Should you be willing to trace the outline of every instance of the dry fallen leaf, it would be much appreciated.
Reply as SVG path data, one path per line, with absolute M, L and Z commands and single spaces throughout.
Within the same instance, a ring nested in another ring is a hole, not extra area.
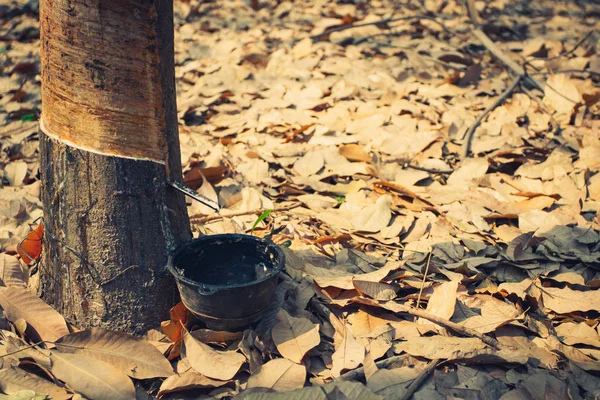
M 38 297 L 23 288 L 12 287 L 8 288 L 0 288 L 0 305 L 4 310 L 9 320 L 13 322 L 20 318 L 24 319 L 35 331 L 43 341 L 54 341 L 65 335 L 69 334 L 69 330 L 63 317 L 51 307 Z
M 35 393 L 47 395 L 53 399 L 59 400 L 63 399 L 65 400 L 71 398 L 72 395 L 67 393 L 64 389 L 47 380 L 40 378 L 39 376 L 15 367 L 0 369 L 0 390 L 9 395 L 13 395 L 22 390 L 33 390 Z
M 0 254 L 0 286 L 17 287 L 25 287 L 29 277 L 28 273 L 21 265 L 18 259 L 7 254 Z
M 341 332 L 336 331 L 334 338 L 335 351 L 332 356 L 333 365 L 332 366 L 331 373 L 333 377 L 339 377 L 343 371 L 351 370 L 359 366 L 362 362 L 365 356 L 365 347 L 356 339 L 354 337 L 347 327 Z
M 580 291 L 574 290 L 567 287 L 563 288 L 548 287 L 541 289 L 544 307 L 562 315 L 571 312 L 596 310 L 600 301 L 600 290 Z
M 367 162 L 367 163 L 371 162 L 372 157 L 360 146 L 356 144 L 347 144 L 339 147 L 339 151 L 344 157 L 350 161 L 363 162 Z
M 457 292 L 459 281 L 449 281 L 451 282 L 446 282 L 434 288 L 433 293 L 430 298 L 427 305 L 426 311 L 431 314 L 447 320 L 454 314 L 456 301 Z M 430 321 L 421 318 L 417 320 L 418 323 L 431 324 Z
M 573 80 L 569 78 L 567 74 L 558 74 L 549 76 L 547 82 L 547 88 L 544 92 L 544 103 L 560 114 L 566 114 L 569 118 L 574 111 L 575 107 L 582 102 L 582 98 Z
M 305 354 L 320 343 L 319 325 L 314 324 L 305 318 L 296 318 L 289 315 L 285 310 L 281 309 L 276 315 L 275 324 L 272 329 L 271 335 L 275 345 L 282 356 L 296 363 L 300 363 Z
M 159 377 L 168 377 L 174 373 L 168 360 L 153 346 L 145 340 L 120 332 L 111 331 L 98 328 L 94 328 L 78 332 L 64 336 L 54 343 L 61 352 L 79 354 L 95 358 L 113 366 L 133 378 L 140 379 L 147 379 Z
M 214 388 L 224 386 L 229 384 L 229 381 L 222 381 L 209 378 L 191 369 L 179 374 L 177 374 L 170 376 L 162 382 L 158 394 L 158 398 L 170 393 L 194 389 Z
M 392 199 L 390 195 L 383 195 L 377 199 L 376 203 L 368 206 L 359 212 L 356 216 L 352 218 L 352 225 L 355 230 L 367 232 L 377 232 L 386 227 L 389 223 L 391 219 L 391 210 L 390 208 Z
M 243 355 L 235 351 L 218 351 L 203 343 L 195 339 L 190 333 L 186 331 L 183 337 L 183 344 L 182 353 L 184 357 L 188 359 L 189 363 L 194 370 L 207 377 L 214 379 L 225 381 L 234 377 L 246 359 Z
M 431 337 L 415 337 L 403 342 L 395 343 L 393 347 L 395 353 L 399 353 L 404 352 L 417 357 L 423 357 L 429 359 L 448 359 L 452 360 L 462 357 L 464 353 L 474 352 L 486 348 L 486 344 L 476 338 L 465 338 L 437 336 Z
M 263 365 L 259 373 L 250 377 L 248 381 L 248 388 L 254 388 L 256 387 L 272 389 L 279 392 L 285 392 L 303 387 L 306 379 L 306 370 L 305 365 L 297 364 L 287 359 L 274 359 Z
M 73 389 L 90 399 L 107 400 L 130 400 L 135 398 L 135 391 L 133 383 L 128 376 L 110 365 L 99 360 L 78 354 L 67 354 L 56 351 L 52 351 L 50 357 L 52 365 L 51 370 L 52 374 L 69 385 Z

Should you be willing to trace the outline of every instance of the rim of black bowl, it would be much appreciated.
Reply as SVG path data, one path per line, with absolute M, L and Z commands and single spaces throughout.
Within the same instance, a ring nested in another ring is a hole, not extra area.
M 274 278 L 282 271 L 285 264 L 285 255 L 278 245 L 265 239 L 249 235 L 241 234 L 217 234 L 213 235 L 209 235 L 198 238 L 185 243 L 179 247 L 168 256 L 167 268 L 172 275 L 178 280 L 199 288 L 207 288 L 217 290 L 232 289 L 246 287 Z M 191 280 L 182 275 L 174 268 L 173 261 L 178 254 L 187 247 L 200 242 L 215 240 L 224 238 L 231 239 L 249 240 L 264 243 L 275 251 L 279 257 L 279 261 L 272 269 L 273 273 L 260 279 L 245 283 L 232 285 L 222 285 L 208 284 Z

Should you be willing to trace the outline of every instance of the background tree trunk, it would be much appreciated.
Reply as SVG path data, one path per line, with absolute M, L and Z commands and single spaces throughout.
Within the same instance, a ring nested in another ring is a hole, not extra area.
M 177 125 L 173 52 L 173 15 L 172 0 L 42 0 L 40 6 L 42 85 L 42 110 L 40 147 L 41 159 L 42 197 L 46 229 L 44 254 L 40 269 L 42 297 L 64 315 L 68 321 L 82 327 L 101 326 L 140 334 L 166 318 L 178 295 L 173 279 L 165 270 L 167 255 L 175 246 L 191 237 L 184 197 L 166 184 L 168 180 L 181 181 L 181 165 Z

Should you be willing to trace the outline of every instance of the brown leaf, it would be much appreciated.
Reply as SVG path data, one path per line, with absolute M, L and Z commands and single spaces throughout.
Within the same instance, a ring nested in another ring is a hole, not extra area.
M 372 375 L 367 383 L 367 387 L 378 394 L 383 395 L 387 398 L 400 398 L 405 392 L 407 387 L 419 374 L 421 370 L 425 368 L 426 363 L 420 363 L 416 366 L 395 368 L 393 369 L 380 369 Z
M 157 397 L 161 397 L 169 393 L 193 389 L 199 389 L 221 387 L 229 384 L 232 382 L 212 379 L 205 376 L 191 369 L 182 373 L 173 375 L 164 380 L 160 387 Z
M 134 386 L 129 377 L 117 369 L 108 364 L 93 358 L 78 354 L 67 354 L 54 351 L 50 356 L 52 365 L 51 370 L 52 374 L 69 385 L 74 390 L 91 399 L 98 400 L 130 400 L 135 398 L 135 391 Z
M 457 281 L 449 281 L 451 282 L 446 282 L 434 288 L 434 290 L 428 302 L 426 310 L 429 313 L 447 320 L 454 314 L 458 286 L 459 282 Z M 430 321 L 421 318 L 416 322 L 426 324 L 431 324 Z
M 353 279 L 359 280 L 365 282 L 379 282 L 387 276 L 392 271 L 399 269 L 404 264 L 400 263 L 389 263 L 384 266 L 372 272 L 364 274 L 352 274 L 337 270 L 338 269 L 330 269 L 315 267 L 309 264 L 305 265 L 303 269 L 315 282 L 319 286 L 323 288 L 329 287 L 333 287 L 341 289 L 350 290 L 354 289 Z
M 289 315 L 285 310 L 281 309 L 276 316 L 276 322 L 272 329 L 272 338 L 275 345 L 282 356 L 296 363 L 300 363 L 305 354 L 320 343 L 319 325 L 314 324 L 305 318 L 296 318 Z
M 0 390 L 9 395 L 13 395 L 22 390 L 33 390 L 36 394 L 45 395 L 57 400 L 64 399 L 68 399 L 72 397 L 72 395 L 67 393 L 65 390 L 50 382 L 36 375 L 15 367 L 11 367 L 0 370 Z
M 365 362 L 366 358 L 370 356 L 373 361 L 385 355 L 392 345 L 392 341 L 394 334 L 394 328 L 387 324 L 378 326 L 378 327 L 365 336 L 359 339 L 366 348 L 367 354 L 363 363 Z
M 259 387 L 272 389 L 279 392 L 285 392 L 303 387 L 306 379 L 306 369 L 304 365 L 297 364 L 287 359 L 274 359 L 263 365 L 259 373 L 250 377 L 248 381 L 248 388 L 252 388 Z
M 463 353 L 468 353 L 484 349 L 487 345 L 477 338 L 463 338 L 439 336 L 433 337 L 417 337 L 411 338 L 407 341 L 394 344 L 393 349 L 395 353 L 404 352 L 417 357 L 423 357 L 429 359 L 454 359 L 461 358 Z
M 97 328 L 93 328 L 88 330 L 77 332 L 63 337 L 56 342 L 57 349 L 64 353 L 75 353 L 98 359 L 111 365 L 133 378 L 140 379 L 145 379 L 161 377 L 168 377 L 174 373 L 169 362 L 155 347 L 145 340 L 123 333 Z
M 597 310 L 600 303 L 600 290 L 581 291 L 573 290 L 567 287 L 563 288 L 548 287 L 541 289 L 544 306 L 545 307 L 559 314 L 565 314 L 573 312 Z
M 355 144 L 347 144 L 339 147 L 339 151 L 344 157 L 350 161 L 364 162 L 371 163 L 372 157 L 364 150 L 362 146 Z
M 365 347 L 356 339 L 354 337 L 348 328 L 345 328 L 343 332 L 336 331 L 334 338 L 334 343 L 335 351 L 332 356 L 332 361 L 333 363 L 331 373 L 333 377 L 339 377 L 343 371 L 351 370 L 359 366 L 362 362 L 365 356 Z
M 322 151 L 311 151 L 308 152 L 294 164 L 294 170 L 298 175 L 306 177 L 317 173 L 324 167 L 325 161 Z
M 13 322 L 22 317 L 36 332 L 42 340 L 49 341 L 54 341 L 69 333 L 65 320 L 61 315 L 35 295 L 23 288 L 9 287 L 11 288 L 0 288 L 0 305 L 4 310 L 8 319 Z
M 530 358 L 533 365 L 539 365 L 543 368 L 552 369 L 557 368 L 557 364 L 558 360 L 556 356 L 549 351 L 551 350 L 539 346 L 531 341 L 520 329 L 510 326 L 506 326 L 496 330 L 496 339 L 502 344 L 514 348 L 516 352 L 520 352 Z
M 18 186 L 22 184 L 27 174 L 28 167 L 26 161 L 19 160 L 10 163 L 5 166 L 4 171 L 4 178 L 6 178 L 10 186 Z
M 544 91 L 544 96 L 543 100 L 545 104 L 553 108 L 558 114 L 565 114 L 570 117 L 578 104 L 582 102 L 582 97 L 578 90 L 574 80 L 570 79 L 567 74 L 558 74 L 556 75 L 551 75 L 547 81 L 547 90 Z M 550 86 L 553 89 L 549 89 Z
M 384 283 L 363 281 L 359 280 L 353 280 L 353 284 L 355 288 L 362 297 L 367 296 L 377 300 L 387 301 L 396 298 L 396 292 L 397 288 L 392 285 Z
M 232 342 L 236 341 L 241 340 L 243 336 L 243 332 L 214 331 L 209 329 L 198 329 L 191 332 L 190 333 L 193 337 L 206 344 L 213 343 L 219 343 Z
M 600 348 L 600 337 L 597 331 L 585 323 L 575 323 L 567 322 L 559 325 L 556 329 L 556 333 L 561 342 L 567 345 L 581 344 Z
M 218 166 L 216 167 L 203 168 L 195 167 L 189 171 L 184 174 L 184 183 L 189 187 L 194 190 L 198 189 L 202 184 L 204 180 L 203 177 L 212 185 L 216 185 L 226 177 L 230 169 L 226 166 Z
M 352 225 L 355 230 L 367 232 L 378 232 L 389 224 L 392 215 L 390 207 L 392 199 L 390 195 L 383 195 L 377 199 L 376 203 L 372 205 L 368 205 L 352 218 Z
M 181 353 L 187 358 L 190 364 L 196 371 L 205 376 L 211 378 L 225 381 L 231 379 L 239 370 L 242 365 L 246 360 L 244 356 L 234 351 L 218 351 L 203 343 L 197 340 L 187 332 L 183 336 L 184 346 Z
M 351 325 L 351 331 L 354 336 L 357 337 L 365 336 L 380 326 L 397 321 L 399 320 L 394 316 L 380 315 L 382 313 L 374 313 L 373 310 L 367 307 L 368 308 L 361 308 L 356 312 L 353 313 L 348 316 L 348 321 Z
M 28 272 L 21 265 L 18 259 L 13 256 L 4 253 L 0 255 L 0 286 L 15 287 L 25 287 L 29 277 Z

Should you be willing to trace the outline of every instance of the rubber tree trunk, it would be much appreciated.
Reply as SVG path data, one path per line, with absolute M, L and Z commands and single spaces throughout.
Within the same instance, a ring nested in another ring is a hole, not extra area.
M 166 181 L 181 181 L 181 166 L 177 123 L 174 72 L 172 0 L 42 0 L 40 6 L 42 89 L 42 109 L 40 146 L 41 160 L 42 196 L 46 229 L 44 254 L 40 269 L 42 297 L 64 315 L 69 322 L 82 327 L 100 326 L 139 334 L 168 318 L 168 311 L 174 304 L 178 295 L 173 279 L 165 271 L 168 251 L 191 237 L 184 197 L 168 185 Z

